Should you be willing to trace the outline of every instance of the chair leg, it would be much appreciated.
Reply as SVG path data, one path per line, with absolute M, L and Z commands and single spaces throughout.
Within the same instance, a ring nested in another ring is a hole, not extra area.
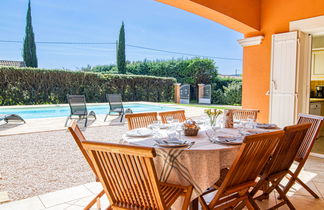
M 69 116 L 68 116 L 65 123 L 65 127 L 67 127 L 67 124 L 70 119 L 71 119 L 71 115 Z
M 120 122 L 122 122 L 124 115 L 124 113 L 121 114 Z
M 311 189 L 301 180 L 297 177 L 296 176 L 296 181 L 306 189 L 311 195 L 317 199 L 319 199 L 319 196 Z
M 291 177 L 289 181 L 285 187 L 284 186 L 283 193 L 286 194 L 289 190 L 292 186 L 293 186 L 296 181 L 310 193 L 314 198 L 318 199 L 320 197 L 311 189 L 301 180 L 297 177 L 299 173 L 300 170 L 297 169 L 294 173 L 290 171 L 289 172 L 289 173 Z M 279 199 L 281 199 L 280 195 L 278 198 Z M 298 173 L 295 172 L 298 171 Z M 301 166 L 300 168 L 302 168 Z
M 87 118 L 86 116 L 85 121 L 84 127 L 87 127 L 88 116 Z
M 190 185 L 187 189 L 187 191 L 184 195 L 184 200 L 182 208 L 182 210 L 187 210 L 190 204 L 191 194 L 192 196 L 193 187 L 191 186 Z
M 105 123 L 107 119 L 107 118 L 109 115 L 110 114 L 106 114 L 104 121 Z
M 253 209 L 255 209 L 259 210 L 260 209 L 256 203 L 253 199 L 254 198 L 249 195 L 248 196 L 248 198 L 247 202 L 248 202 L 252 205 Z
M 244 200 L 244 204 L 245 203 L 247 208 L 250 210 L 255 210 L 260 208 L 256 207 L 255 207 L 249 199 L 245 199 L 247 200 Z
M 277 187 L 275 188 L 278 193 L 279 193 L 280 197 L 285 201 L 282 202 L 286 203 L 291 210 L 295 210 L 295 207 L 293 205 L 284 193 L 280 188 L 279 186 L 275 186 Z
M 288 182 L 286 186 L 283 189 L 284 194 L 288 194 L 287 193 L 294 184 L 296 181 L 296 179 L 302 169 L 302 168 L 304 164 L 300 163 L 295 171 L 293 172 L 289 170 L 289 171 L 287 175 L 288 177 L 288 174 L 291 176 L 291 177 Z M 277 199 L 281 199 L 280 197 Z
M 209 207 L 206 202 L 202 196 L 200 196 L 199 199 L 199 203 L 200 203 L 203 210 L 209 210 Z
M 104 194 L 105 193 L 103 189 L 100 193 L 95 196 L 96 197 L 92 199 L 89 203 L 84 209 L 85 210 L 89 210 L 96 202 L 97 204 L 97 208 L 99 204 L 100 206 L 100 199 Z

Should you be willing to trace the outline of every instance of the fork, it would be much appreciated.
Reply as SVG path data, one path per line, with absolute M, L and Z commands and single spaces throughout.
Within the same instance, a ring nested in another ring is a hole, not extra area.
M 187 148 L 188 149 L 190 149 L 195 143 L 196 142 L 192 141 Z

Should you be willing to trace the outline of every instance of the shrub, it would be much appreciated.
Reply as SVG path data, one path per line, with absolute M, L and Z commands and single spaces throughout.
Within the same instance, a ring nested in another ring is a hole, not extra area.
M 84 72 L 78 72 L 59 70 L 52 70 L 28 68 L 0 67 L 0 105 L 38 104 L 66 103 L 66 94 L 82 94 L 86 95 L 87 102 L 106 102 L 105 93 L 122 93 L 124 101 L 149 101 L 158 102 L 162 101 L 167 102 L 173 100 L 173 84 L 177 81 L 173 78 L 133 75 L 104 74 Z
M 240 82 L 233 82 L 229 84 L 228 87 L 224 87 L 224 97 L 226 104 L 241 104 L 242 92 L 242 83 Z
M 209 59 L 193 58 L 195 59 L 183 59 L 161 60 L 149 61 L 149 60 L 130 62 L 127 63 L 127 71 L 129 74 L 142 75 L 146 75 L 168 77 L 172 77 L 176 78 L 178 82 L 183 84 L 185 83 L 193 85 L 196 85 L 200 83 L 211 84 L 214 77 L 217 77 L 217 68 L 213 60 Z M 109 73 L 116 72 L 117 69 L 115 65 L 106 65 L 104 66 L 95 66 L 90 70 L 96 72 Z
M 112 64 L 110 65 L 103 65 L 95 66 L 89 69 L 84 69 L 84 71 L 89 71 L 101 73 L 112 73 L 116 74 L 118 73 L 117 66 Z
M 209 59 L 193 58 L 195 59 L 183 59 L 161 60 L 150 61 L 148 60 L 133 62 L 127 62 L 127 68 L 128 74 L 142 75 L 163 76 L 172 77 L 176 78 L 178 82 L 183 84 L 186 83 L 191 85 L 191 103 L 197 101 L 196 94 L 197 96 L 197 86 L 199 83 L 208 84 L 212 84 L 212 104 L 232 104 L 234 101 L 236 105 L 241 103 L 240 93 L 235 95 L 239 98 L 232 98 L 235 96 L 230 93 L 225 93 L 225 87 L 227 87 L 234 82 L 240 83 L 242 81 L 240 79 L 228 78 L 223 78 L 218 76 L 217 69 L 213 60 Z M 111 73 L 116 73 L 117 69 L 115 65 L 108 65 L 104 66 L 96 66 L 91 69 L 92 72 Z

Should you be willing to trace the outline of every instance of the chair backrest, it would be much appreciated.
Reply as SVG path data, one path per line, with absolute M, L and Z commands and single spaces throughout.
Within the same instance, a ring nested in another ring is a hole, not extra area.
M 90 158 L 88 154 L 85 150 L 82 145 L 82 142 L 86 142 L 87 141 L 77 124 L 76 121 L 73 121 L 72 124 L 68 129 L 72 135 L 75 141 L 83 155 L 91 168 L 95 174 L 97 176 L 93 163 L 92 163 Z
M 285 133 L 284 137 L 280 140 L 273 155 L 271 159 L 266 166 L 264 170 L 265 176 L 277 174 L 283 174 L 287 172 L 291 166 L 302 143 L 305 136 L 308 130 L 311 126 L 311 123 L 304 124 L 299 124 L 290 126 L 286 126 L 284 129 Z
M 128 125 L 128 129 L 130 130 L 138 128 L 142 128 L 146 127 L 151 124 L 155 121 L 157 120 L 157 112 L 151 112 L 149 113 L 144 113 L 128 114 L 124 117 L 127 119 Z
M 135 207 L 142 209 L 166 209 L 164 200 L 162 200 L 161 191 L 158 181 L 153 161 L 153 157 L 156 156 L 154 148 L 106 143 L 94 142 L 88 142 L 81 143 L 88 153 L 89 153 L 103 187 L 109 199 L 111 205 L 123 206 L 124 208 L 131 209 L 135 209 Z
M 218 196 L 225 192 L 230 188 L 249 185 L 252 186 L 255 182 L 255 180 L 260 173 L 263 168 L 277 145 L 279 141 L 284 135 L 284 131 L 273 131 L 275 132 L 270 132 L 248 136 L 246 136 L 238 154 L 228 173 L 219 189 Z
M 184 122 L 186 120 L 185 111 L 183 110 L 176 110 L 176 111 L 160 112 L 159 115 L 161 117 L 162 123 L 167 123 L 167 122 L 166 118 L 172 115 L 173 119 L 178 119 L 180 123 L 181 122 Z
M 87 115 L 87 110 L 85 96 L 83 95 L 67 95 L 67 97 L 71 112 L 71 115 Z
M 317 138 L 324 120 L 324 117 L 320 116 L 305 114 L 299 114 L 298 120 L 297 124 L 310 123 L 312 124 L 307 133 L 299 150 L 295 159 L 295 160 L 300 162 L 301 161 L 307 159 L 310 152 Z
M 257 120 L 257 116 L 259 112 L 259 110 L 251 109 L 232 109 L 233 115 L 233 119 L 236 120 L 248 120 L 246 119 L 250 118 L 254 120 Z
M 110 109 L 110 111 L 115 111 L 113 110 L 119 109 L 121 112 L 123 109 L 122 98 L 121 94 L 106 94 L 106 97 L 109 103 Z

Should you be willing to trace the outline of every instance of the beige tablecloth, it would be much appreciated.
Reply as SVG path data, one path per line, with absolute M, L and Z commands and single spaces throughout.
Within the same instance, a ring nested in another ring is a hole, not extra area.
M 220 169 L 227 167 L 230 167 L 234 160 L 239 149 L 239 146 L 233 146 L 221 144 L 217 144 L 210 142 L 204 129 L 201 129 L 196 137 L 182 137 L 186 140 L 191 141 L 195 141 L 195 143 L 190 149 L 184 148 L 171 149 L 169 148 L 163 148 L 155 146 L 156 142 L 151 137 L 143 138 L 123 136 L 124 140 L 132 144 L 155 147 L 157 156 L 154 160 L 155 165 L 158 176 L 161 182 L 165 182 L 182 185 L 193 185 L 194 189 L 192 199 L 196 198 L 204 192 L 208 188 L 214 184 L 220 178 Z M 238 129 L 227 129 L 225 128 L 218 131 L 219 135 L 232 135 L 238 134 Z M 166 131 L 161 130 L 162 134 Z

